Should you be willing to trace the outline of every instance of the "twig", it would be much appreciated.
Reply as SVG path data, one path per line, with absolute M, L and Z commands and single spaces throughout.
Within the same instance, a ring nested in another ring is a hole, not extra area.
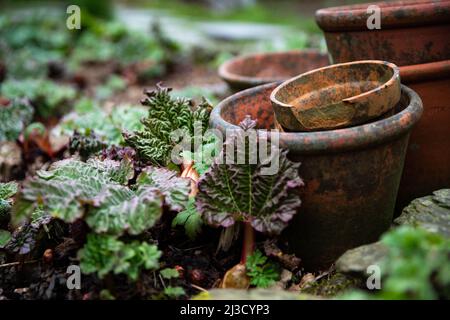
M 164 281 L 160 273 L 159 276 L 159 277 L 162 284 L 164 288 L 165 290 L 166 288 L 166 286 Z
M 39 260 L 29 260 L 31 261 L 19 262 L 14 262 L 3 264 L 0 265 L 0 268 L 13 266 L 23 264 L 29 264 L 37 262 Z
M 201 287 L 194 284 L 190 284 L 191 286 L 192 287 L 200 291 L 204 292 L 208 292 L 207 290 Z

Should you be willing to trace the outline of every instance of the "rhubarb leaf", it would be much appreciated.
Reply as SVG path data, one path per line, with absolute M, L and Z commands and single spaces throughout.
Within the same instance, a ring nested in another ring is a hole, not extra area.
M 298 188 L 304 184 L 298 174 L 299 163 L 294 163 L 287 159 L 285 151 L 280 151 L 268 141 L 265 145 L 268 149 L 268 158 L 257 157 L 256 161 L 252 161 L 251 151 L 255 141 L 251 139 L 251 130 L 256 124 L 247 117 L 240 125 L 242 129 L 236 130 L 232 136 L 227 139 L 220 156 L 215 159 L 211 167 L 200 179 L 198 184 L 199 192 L 196 197 L 196 205 L 198 210 L 210 225 L 228 227 L 232 225 L 237 221 L 248 221 L 255 230 L 269 234 L 279 234 L 287 225 L 297 211 L 301 204 L 298 192 Z M 278 160 L 278 169 L 276 173 L 271 175 L 267 174 L 267 169 Z M 225 152 L 230 150 L 234 151 L 234 161 L 228 161 L 224 158 Z M 259 149 L 264 146 L 261 142 L 262 137 L 254 134 Z M 241 145 L 246 147 L 229 149 L 226 145 L 237 146 Z M 245 156 L 243 163 L 236 163 L 240 156 Z

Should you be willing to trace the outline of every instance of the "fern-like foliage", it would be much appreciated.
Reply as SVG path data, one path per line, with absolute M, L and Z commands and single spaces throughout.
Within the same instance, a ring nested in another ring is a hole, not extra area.
M 17 139 L 20 134 L 31 121 L 33 116 L 33 109 L 29 103 L 26 99 L 14 99 L 6 106 L 0 106 L 0 141 L 13 141 Z
M 125 243 L 112 236 L 106 235 L 101 235 L 89 234 L 86 245 L 80 250 L 78 255 L 80 259 L 80 266 L 83 273 L 96 273 L 101 278 L 112 271 L 115 274 L 126 273 L 131 280 L 137 280 L 140 271 L 144 270 L 153 270 L 159 268 L 159 259 L 161 254 L 156 245 L 152 245 L 145 242 L 134 241 L 130 243 Z
M 171 162 L 170 158 L 172 149 L 180 140 L 173 141 L 175 131 L 183 131 L 185 136 L 193 137 L 195 133 L 194 130 L 195 123 L 202 126 L 201 134 L 206 130 L 211 109 L 211 107 L 206 100 L 195 108 L 193 108 L 191 101 L 184 98 L 172 98 L 170 95 L 171 88 L 165 88 L 158 84 L 156 91 L 145 91 L 147 97 L 140 103 L 149 107 L 148 116 L 142 120 L 144 127 L 143 129 L 132 133 L 124 133 L 124 137 L 127 144 L 134 148 L 142 159 L 155 165 L 166 166 Z
M 280 277 L 280 271 L 278 267 L 272 262 L 268 261 L 267 257 L 257 250 L 253 254 L 248 256 L 246 263 L 247 274 L 250 278 L 250 283 L 255 286 L 258 287 L 266 288 L 275 283 Z
M 70 139 L 69 145 L 69 149 L 72 154 L 78 153 L 83 161 L 87 160 L 90 156 L 94 155 L 107 146 L 93 130 L 89 130 L 83 134 L 75 130 L 74 133 Z

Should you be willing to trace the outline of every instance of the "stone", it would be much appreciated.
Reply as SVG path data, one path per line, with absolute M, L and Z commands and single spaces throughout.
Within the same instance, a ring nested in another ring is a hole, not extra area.
M 422 228 L 429 231 L 438 233 L 446 237 L 450 237 L 450 189 L 443 189 L 435 191 L 432 195 L 415 199 L 403 210 L 401 215 L 393 221 L 395 225 L 410 225 Z
M 371 244 L 365 245 L 346 251 L 336 262 L 336 270 L 343 273 L 366 274 L 367 268 L 371 265 L 379 265 L 387 254 L 388 250 L 385 245 L 379 242 L 376 242 Z
M 305 287 L 301 289 L 301 293 L 312 294 L 317 296 L 326 297 L 332 297 L 350 290 L 361 287 L 363 282 L 360 278 L 338 272 L 334 272 L 324 277 L 306 285 Z

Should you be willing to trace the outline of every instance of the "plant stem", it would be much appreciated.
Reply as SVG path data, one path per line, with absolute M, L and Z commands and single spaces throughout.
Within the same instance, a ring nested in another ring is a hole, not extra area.
M 253 253 L 254 249 L 255 235 L 254 230 L 253 228 L 249 222 L 243 222 L 244 226 L 244 234 L 242 252 L 241 260 L 241 264 L 246 264 L 247 257 Z

